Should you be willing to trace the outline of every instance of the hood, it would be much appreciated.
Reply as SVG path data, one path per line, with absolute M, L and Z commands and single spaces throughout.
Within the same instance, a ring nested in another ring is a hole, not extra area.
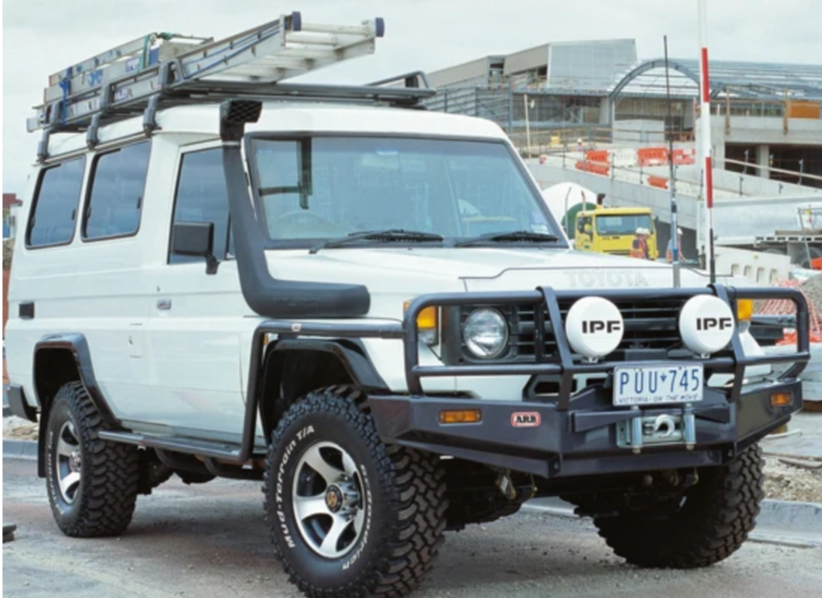
M 467 291 L 531 290 L 539 286 L 550 286 L 558 290 L 624 288 L 669 288 L 673 286 L 672 266 L 664 263 L 564 249 L 517 247 L 497 248 L 477 247 L 455 248 L 428 248 L 412 247 L 394 248 L 332 248 L 310 255 L 306 250 L 269 253 L 271 275 L 280 279 L 364 284 L 372 296 L 371 317 L 400 317 L 402 303 L 422 294 Z M 707 273 L 681 269 L 682 287 L 705 287 L 710 283 Z M 718 278 L 718 282 L 728 283 L 727 279 Z

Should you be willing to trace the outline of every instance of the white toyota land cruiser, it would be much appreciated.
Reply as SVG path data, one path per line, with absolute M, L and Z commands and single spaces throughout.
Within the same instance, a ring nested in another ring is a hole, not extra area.
M 428 91 L 417 75 L 399 79 L 407 86 L 333 87 L 244 81 L 269 68 L 268 82 L 306 63 L 288 43 L 339 45 L 338 36 L 361 36 L 333 53 L 356 52 L 381 35 L 382 21 L 342 29 L 304 25 L 296 12 L 221 46 L 217 41 L 163 55 L 174 39 L 152 38 L 96 76 L 100 57 L 53 76 L 35 127 L 45 131 L 25 202 L 12 268 L 7 346 L 13 412 L 40 423 L 39 462 L 57 525 L 67 535 L 81 537 L 123 534 L 131 519 L 136 499 L 175 474 L 190 484 L 222 477 L 262 480 L 270 535 L 290 578 L 309 596 L 403 595 L 415 588 L 438 552 L 445 531 L 513 514 L 531 497 L 560 495 L 593 520 L 616 554 L 642 567 L 701 567 L 723 560 L 739 547 L 754 524 L 763 492 L 759 439 L 789 420 L 802 404 L 800 373 L 808 358 L 807 308 L 800 294 L 784 289 L 737 289 L 685 271 L 683 288 L 672 288 L 668 265 L 575 252 L 541 200 L 540 190 L 501 129 L 489 121 L 420 110 Z M 799 341 L 796 354 L 765 357 L 746 329 L 752 298 L 790 298 L 797 304 Z M 231 67 L 223 79 L 192 75 Z M 791 362 L 778 376 L 769 364 Z

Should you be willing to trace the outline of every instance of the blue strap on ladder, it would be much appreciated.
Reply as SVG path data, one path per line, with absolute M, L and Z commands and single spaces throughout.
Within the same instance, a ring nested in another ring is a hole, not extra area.
M 61 108 L 61 124 L 65 124 L 66 116 L 67 97 L 70 90 L 70 69 L 64 78 L 60 81 L 59 85 L 62 91 Z

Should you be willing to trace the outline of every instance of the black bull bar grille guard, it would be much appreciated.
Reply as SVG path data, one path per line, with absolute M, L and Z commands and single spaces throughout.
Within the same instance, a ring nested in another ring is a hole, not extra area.
M 805 368 L 810 358 L 809 309 L 804 295 L 795 288 L 737 288 L 712 285 L 703 288 L 560 291 L 545 286 L 532 291 L 453 293 L 423 295 L 412 301 L 405 313 L 402 325 L 406 377 L 409 395 L 423 396 L 421 379 L 425 377 L 469 376 L 551 375 L 560 377 L 560 390 L 556 410 L 567 411 L 571 404 L 574 375 L 612 372 L 616 366 L 624 366 L 630 362 L 605 360 L 594 363 L 575 360 L 564 329 L 560 304 L 595 295 L 615 302 L 634 301 L 651 304 L 656 301 L 686 300 L 696 295 L 714 295 L 729 304 L 734 312 L 736 299 L 764 300 L 773 299 L 791 300 L 796 307 L 797 349 L 795 353 L 778 355 L 746 356 L 743 350 L 738 329 L 734 331 L 729 353 L 701 360 L 707 370 L 734 375 L 727 401 L 735 402 L 741 393 L 745 367 L 761 365 L 787 363 L 792 364 L 777 377 L 781 382 L 796 379 Z M 423 366 L 419 365 L 417 318 L 426 307 L 467 306 L 508 306 L 533 305 L 535 320 L 535 358 L 533 363 L 506 363 L 502 361 L 485 364 Z M 551 354 L 544 354 L 546 334 L 551 334 L 557 350 Z M 551 332 L 546 331 L 546 323 L 550 325 Z

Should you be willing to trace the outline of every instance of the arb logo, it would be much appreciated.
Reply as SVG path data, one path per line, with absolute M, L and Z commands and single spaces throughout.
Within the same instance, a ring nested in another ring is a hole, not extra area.
M 622 322 L 618 320 L 584 320 L 582 323 L 582 332 L 585 334 L 594 334 L 600 332 L 610 333 L 622 330 Z
M 516 412 L 511 414 L 511 425 L 514 427 L 538 427 L 541 423 L 541 417 L 539 412 Z
M 725 330 L 731 328 L 733 325 L 733 320 L 729 317 L 703 317 L 696 320 L 697 330 L 704 331 L 715 330 Z

